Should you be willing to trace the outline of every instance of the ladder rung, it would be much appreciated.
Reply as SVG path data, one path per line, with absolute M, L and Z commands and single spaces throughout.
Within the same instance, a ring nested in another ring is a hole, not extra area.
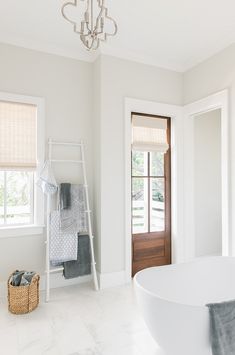
M 51 269 L 50 268 L 49 273 L 56 273 L 57 272 L 65 270 L 64 269 L 64 267 L 58 267 L 60 268 Z M 47 271 L 46 272 L 47 274 Z
M 76 163 L 83 164 L 84 161 L 82 160 L 63 160 L 57 159 L 54 159 L 50 160 L 51 162 L 56 163 Z
M 71 142 L 63 142 L 49 141 L 49 144 L 53 145 L 57 145 L 70 146 L 82 146 L 82 143 L 73 142 L 69 143 Z

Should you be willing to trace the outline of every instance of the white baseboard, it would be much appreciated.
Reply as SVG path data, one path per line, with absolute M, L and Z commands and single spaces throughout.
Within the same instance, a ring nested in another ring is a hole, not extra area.
M 124 285 L 130 282 L 130 280 L 127 280 L 126 273 L 124 269 L 123 271 L 110 273 L 101 273 L 97 272 L 99 282 L 100 290 L 104 289 Z M 50 287 L 51 289 L 64 287 L 81 284 L 85 283 L 92 282 L 92 275 L 84 276 L 72 279 L 66 280 L 59 272 L 58 274 L 52 274 L 50 280 Z M 7 281 L 3 282 L 0 282 L 0 298 L 7 298 Z M 40 290 L 43 291 L 45 290 L 46 282 L 46 276 L 42 274 L 40 281 Z
M 52 274 L 50 278 L 50 289 L 57 288 L 65 287 L 69 286 L 92 282 L 92 277 L 91 275 L 83 276 L 76 278 L 67 280 L 59 273 L 55 274 Z M 4 298 L 7 297 L 7 281 L 3 282 L 0 282 L 0 298 Z M 43 291 L 46 289 L 46 276 L 42 275 L 40 279 L 40 290 Z
M 90 282 L 92 281 L 92 277 L 91 275 L 83 276 L 77 278 L 71 279 L 65 279 L 62 275 L 62 274 L 57 273 L 59 274 L 52 274 L 50 278 L 50 288 L 58 288 L 70 286 Z M 44 274 L 41 278 L 40 283 L 40 290 L 43 291 L 46 289 L 46 277 Z
M 123 271 L 110 273 L 98 273 L 98 276 L 100 288 L 101 290 L 104 289 L 119 286 L 124 285 L 128 283 L 126 277 L 126 273 L 124 269 Z

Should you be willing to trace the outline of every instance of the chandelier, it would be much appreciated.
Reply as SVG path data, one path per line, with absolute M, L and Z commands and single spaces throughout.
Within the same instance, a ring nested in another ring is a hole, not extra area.
M 94 50 L 98 49 L 101 41 L 106 41 L 108 36 L 115 36 L 117 32 L 117 25 L 114 19 L 111 18 L 108 14 L 108 10 L 105 6 L 105 0 L 75 0 L 67 2 L 62 6 L 61 11 L 64 18 L 73 25 L 74 32 L 80 35 L 80 38 L 87 50 Z M 70 18 L 66 13 L 66 8 L 70 6 L 79 7 L 83 1 L 85 5 L 85 11 L 83 15 L 80 24 Z

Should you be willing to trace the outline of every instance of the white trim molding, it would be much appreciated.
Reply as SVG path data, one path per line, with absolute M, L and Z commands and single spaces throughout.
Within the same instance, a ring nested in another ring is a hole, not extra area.
M 193 183 L 192 140 L 192 136 L 188 134 L 192 128 L 193 121 L 192 118 L 199 114 L 216 109 L 221 109 L 221 120 L 222 124 L 221 133 L 222 145 L 221 149 L 222 157 L 222 215 L 223 255 L 235 255 L 232 251 L 233 246 L 233 242 L 229 232 L 229 155 L 229 139 L 228 124 L 229 120 L 228 103 L 228 91 L 224 90 L 215 94 L 193 103 L 183 106 L 171 105 L 128 98 L 125 99 L 125 112 L 124 116 L 125 122 L 125 157 L 125 241 L 125 270 L 126 276 L 125 281 L 129 282 L 131 278 L 132 258 L 131 214 L 131 125 L 131 113 L 134 112 L 171 117 L 171 140 L 172 190 L 172 254 L 172 262 L 175 263 L 186 261 L 195 257 L 195 236 L 193 231 L 194 223 L 194 210 Z
M 73 59 L 89 63 L 94 63 L 99 57 L 103 55 L 134 62 L 146 65 L 150 65 L 155 67 L 172 71 L 182 73 L 191 68 L 191 66 L 185 67 L 170 60 L 166 64 L 166 61 L 159 61 L 156 57 L 147 55 L 144 53 L 139 53 L 121 48 L 113 47 L 106 43 L 106 45 L 93 52 L 84 51 L 83 47 L 79 43 L 79 46 L 70 47 L 46 43 L 37 39 L 37 41 L 31 40 L 29 38 L 25 38 L 13 35 L 13 36 L 8 33 L 3 33 L 1 30 L 0 37 L 0 42 L 6 45 L 16 46 L 23 49 L 33 50 L 34 51 L 58 56 L 66 58 Z
M 100 290 L 108 288 L 120 286 L 125 284 L 126 283 L 130 282 L 126 280 L 126 275 L 125 270 L 122 271 L 110 273 L 99 273 L 96 275 L 98 275 Z
M 183 107 L 179 106 L 160 103 L 129 98 L 125 98 L 125 103 L 125 157 L 125 212 L 125 281 L 130 283 L 132 270 L 132 246 L 131 223 L 131 134 L 132 136 L 131 117 L 132 112 L 156 115 L 163 116 L 171 118 L 171 153 L 172 175 L 172 199 L 171 203 L 172 209 L 172 214 L 171 218 L 172 222 L 172 262 L 179 262 L 184 261 L 183 228 L 183 200 L 180 198 L 183 192 L 183 130 Z
M 78 285 L 86 283 L 91 283 L 92 281 L 92 275 L 88 275 L 82 276 L 76 278 L 70 279 L 65 279 L 62 275 L 61 273 L 56 273 L 51 275 L 51 281 L 50 288 L 52 289 L 70 286 Z M 46 289 L 46 276 L 45 274 L 41 276 L 40 285 L 40 289 L 41 291 L 45 291 Z M 92 290 L 92 285 L 91 288 Z
M 185 245 L 186 251 L 185 258 L 190 259 L 195 257 L 195 236 L 194 199 L 194 165 L 192 157 L 194 156 L 194 147 L 193 136 L 194 118 L 199 115 L 213 110 L 220 109 L 221 111 L 221 162 L 222 184 L 222 252 L 223 256 L 231 256 L 233 253 L 233 243 L 229 231 L 229 190 L 230 192 L 229 183 L 229 131 L 228 90 L 225 90 L 209 96 L 203 99 L 189 104 L 184 107 L 184 128 L 187 133 L 185 135 L 184 174 L 186 183 L 185 186 L 184 202 L 185 208 Z
M 44 226 L 30 225 L 24 225 L 22 226 L 15 226 L 1 227 L 0 230 L 0 239 L 8 238 L 12 238 L 30 236 L 37 236 L 42 235 L 44 230 Z
M 82 276 L 77 278 L 67 280 L 63 278 L 61 274 L 57 273 L 58 274 L 52 274 L 51 277 L 51 285 L 50 287 L 54 289 L 59 288 L 70 286 L 81 285 L 79 284 L 89 283 L 93 280 L 91 275 Z M 5 300 L 7 297 L 7 281 L 3 281 L 5 282 L 0 282 L 0 299 L 4 298 Z M 40 275 L 40 291 L 45 291 L 46 289 L 46 275 Z

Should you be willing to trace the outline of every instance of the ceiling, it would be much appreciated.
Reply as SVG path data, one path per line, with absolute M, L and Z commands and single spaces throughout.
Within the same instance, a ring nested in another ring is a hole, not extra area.
M 101 52 L 119 57 L 162 67 L 182 72 L 187 70 L 235 42 L 235 0 L 122 0 L 106 0 L 110 15 L 117 21 L 119 30 L 117 36 L 110 38 L 108 42 L 102 45 Z M 72 26 L 61 17 L 60 8 L 64 1 L 60 0 L 0 0 L 0 42 L 8 43 L 38 50 L 93 62 L 96 54 L 87 52 L 83 47 L 78 36 L 72 30 Z

